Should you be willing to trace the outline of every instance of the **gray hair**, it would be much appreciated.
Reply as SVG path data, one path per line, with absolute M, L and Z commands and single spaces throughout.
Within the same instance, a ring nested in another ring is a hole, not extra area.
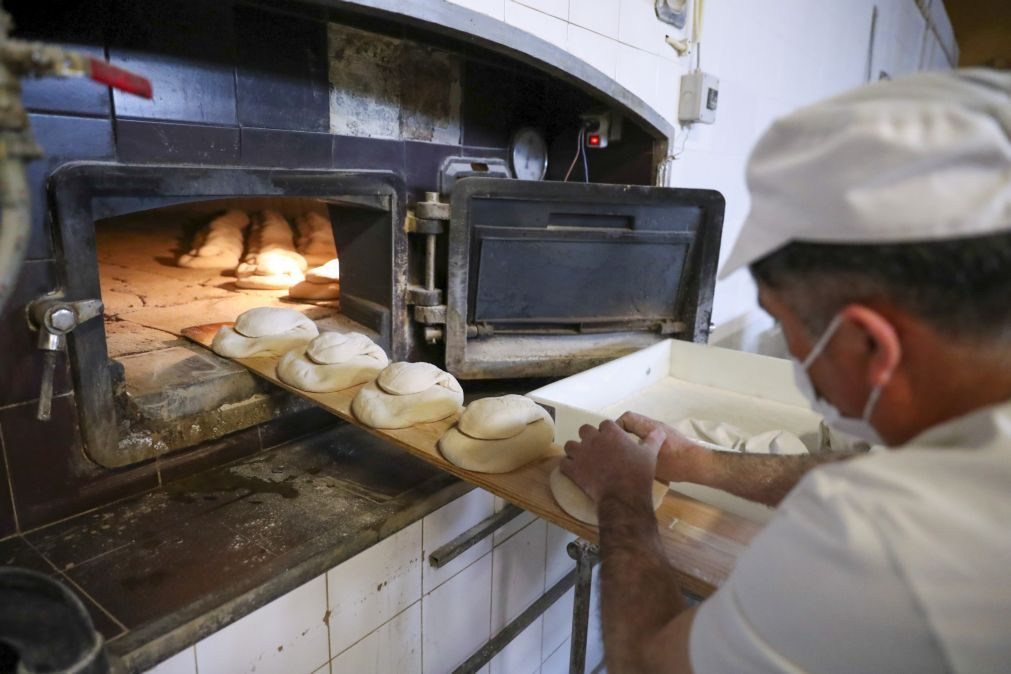
M 749 268 L 757 281 L 775 291 L 798 314 L 813 336 L 822 332 L 834 315 L 848 304 L 875 301 L 889 302 L 922 319 L 941 334 L 959 341 L 993 344 L 998 341 L 1011 341 L 1011 235 L 1011 231 L 981 237 L 909 243 L 853 245 L 793 242 L 753 263 Z

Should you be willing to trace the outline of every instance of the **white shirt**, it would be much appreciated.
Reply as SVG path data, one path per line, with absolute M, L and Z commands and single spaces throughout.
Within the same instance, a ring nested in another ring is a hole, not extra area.
M 1011 400 L 928 430 L 901 450 L 878 452 L 810 472 L 782 503 L 775 517 L 740 557 L 728 581 L 697 611 L 690 637 L 690 657 L 695 674 L 724 674 L 782 672 L 817 674 L 971 672 L 1011 672 Z

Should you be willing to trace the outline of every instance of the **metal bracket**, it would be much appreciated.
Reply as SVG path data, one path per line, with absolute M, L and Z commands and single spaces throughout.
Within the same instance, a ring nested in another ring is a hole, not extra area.
M 467 530 L 449 542 L 433 551 L 429 556 L 429 563 L 436 568 L 440 568 L 482 541 L 489 535 L 525 511 L 509 503 L 502 510 Z
M 687 11 L 687 0 L 655 0 L 655 13 L 658 20 L 671 25 L 679 29 L 683 29 L 686 23 Z
M 446 305 L 441 304 L 439 305 L 433 305 L 429 306 L 419 305 L 414 306 L 414 319 L 418 322 L 427 325 L 445 325 L 446 321 Z

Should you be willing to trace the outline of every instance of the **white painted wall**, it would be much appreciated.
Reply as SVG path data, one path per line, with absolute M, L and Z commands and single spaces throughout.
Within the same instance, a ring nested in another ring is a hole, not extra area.
M 749 202 L 744 180 L 744 165 L 751 148 L 771 120 L 801 106 L 866 82 L 872 10 L 877 6 L 878 18 L 871 71 L 876 79 L 880 70 L 895 76 L 925 68 L 950 68 L 957 60 L 957 46 L 942 0 L 785 0 L 761 3 L 750 0 L 705 0 L 700 65 L 721 79 L 717 123 L 697 126 L 675 138 L 674 151 L 683 149 L 671 177 L 677 186 L 715 188 L 724 194 L 727 202 L 722 255 L 727 256 L 746 214 Z M 519 27 L 567 49 L 624 85 L 675 124 L 680 76 L 694 66 L 694 55 L 680 58 L 663 40 L 667 33 L 683 39 L 686 33 L 655 20 L 654 0 L 448 0 Z M 740 348 L 755 348 L 754 332 L 766 325 L 754 297 L 754 289 L 747 272 L 740 272 L 716 286 L 713 341 Z M 930 27 L 925 14 L 934 18 Z

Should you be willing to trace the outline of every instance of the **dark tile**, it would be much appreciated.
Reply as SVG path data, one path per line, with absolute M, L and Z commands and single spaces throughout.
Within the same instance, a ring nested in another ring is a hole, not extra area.
M 0 567 L 5 566 L 17 567 L 41 573 L 61 583 L 75 595 L 87 609 L 95 628 L 108 640 L 120 635 L 124 632 L 123 628 L 91 599 L 74 586 L 66 577 L 56 571 L 43 555 L 24 539 L 19 536 L 0 541 Z
M 43 158 L 29 163 L 27 173 L 31 202 L 31 219 L 32 233 L 27 253 L 28 259 L 40 259 L 53 257 L 53 234 L 47 221 L 46 212 L 47 196 L 45 186 L 47 178 L 60 164 L 76 160 L 107 160 L 114 157 L 115 152 L 111 122 L 107 119 L 89 118 L 47 114 L 30 114 L 29 119 L 38 142 L 45 154 Z
M 57 3 L 43 3 L 26 0 L 7 1 L 3 6 L 12 16 L 15 28 L 12 36 L 30 40 L 41 40 L 86 53 L 99 59 L 104 59 L 104 48 L 112 0 L 98 0 L 86 3 L 67 2 Z M 86 78 L 43 77 L 22 79 L 22 100 L 27 110 L 57 112 L 107 116 L 110 110 L 110 90 Z
M 151 0 L 119 0 L 109 50 L 110 62 L 151 79 L 154 97 L 150 101 L 117 91 L 113 95 L 115 116 L 222 124 L 235 124 L 235 86 L 231 10 L 230 3 L 211 3 L 192 0 L 168 3 Z
M 467 61 L 464 67 L 461 110 L 464 145 L 484 147 L 507 148 L 514 133 L 523 126 L 542 126 L 545 93 L 543 80 L 520 75 L 512 71 L 476 61 Z
M 0 540 L 16 532 L 17 528 L 13 505 L 13 497 L 10 491 L 8 476 L 6 468 L 6 460 L 3 454 L 2 430 L 0 433 Z
M 37 348 L 37 333 L 30 329 L 25 319 L 26 306 L 34 299 L 46 294 L 59 287 L 60 283 L 56 277 L 55 264 L 50 261 L 28 261 L 23 265 L 14 290 L 0 317 L 0 351 L 6 364 L 4 368 L 4 382 L 0 389 L 0 406 L 20 403 L 38 398 L 43 364 L 42 352 Z M 68 362 L 65 354 L 59 354 L 53 392 L 57 395 L 71 391 Z M 13 451 L 18 438 L 11 437 L 11 429 L 5 429 L 8 456 Z
M 313 131 L 329 130 L 329 91 L 326 34 L 326 24 L 317 20 L 276 13 L 249 6 L 238 6 L 235 10 L 235 27 L 238 59 L 236 77 L 237 114 L 240 124 L 256 127 Z
M 330 168 L 332 146 L 331 135 L 324 133 L 315 133 L 243 127 L 241 131 L 241 156 L 243 165 L 278 167 L 305 168 Z
M 282 416 L 259 426 L 261 444 L 264 450 L 306 435 L 312 434 L 342 423 L 340 419 L 323 409 L 315 406 L 310 408 Z
M 161 535 L 167 530 L 251 493 L 248 488 L 227 489 L 230 485 L 221 485 L 220 488 L 195 495 L 174 488 L 154 491 L 120 501 L 28 533 L 24 537 L 59 570 L 65 572 L 98 557 L 133 544 L 142 544 Z
M 128 627 L 132 628 L 162 617 L 223 592 L 233 596 L 236 590 L 249 589 L 259 581 L 258 570 L 274 556 L 247 538 L 233 532 L 212 517 L 206 515 L 163 532 L 157 537 L 121 548 L 70 570 L 67 575 L 86 592 Z
M 405 143 L 397 140 L 334 135 L 332 150 L 332 164 L 333 168 L 350 169 L 373 169 L 390 170 L 403 173 L 405 165 Z
M 157 460 L 162 482 L 169 483 L 208 469 L 220 465 L 254 454 L 261 449 L 259 427 L 254 426 L 202 445 L 161 456 Z
M 88 460 L 82 447 L 75 400 L 72 394 L 53 399 L 52 419 L 46 423 L 35 419 L 36 407 L 34 403 L 18 405 L 0 410 L 0 421 L 12 484 L 15 505 L 22 530 L 27 531 L 98 506 L 153 488 L 157 485 L 157 474 L 153 462 L 119 470 L 102 468 Z
M 460 155 L 462 151 L 461 147 L 421 142 L 413 142 L 407 141 L 405 145 L 405 157 L 406 177 L 408 192 L 413 194 L 417 199 L 424 191 L 437 191 L 438 183 L 438 172 L 443 160 L 447 157 Z
M 118 153 L 121 160 L 129 162 L 150 163 L 168 162 L 173 163 L 223 164 L 233 164 L 239 161 L 239 128 L 223 127 L 117 119 L 116 124 Z
M 90 597 L 63 575 L 56 577 L 69 588 L 82 602 L 90 615 L 94 628 L 101 634 L 106 642 L 111 640 L 125 633 L 125 628 L 113 617 Z
M 49 562 L 21 536 L 14 536 L 0 541 L 0 567 L 7 566 L 22 568 L 38 572 L 47 575 L 55 575 L 57 572 Z

